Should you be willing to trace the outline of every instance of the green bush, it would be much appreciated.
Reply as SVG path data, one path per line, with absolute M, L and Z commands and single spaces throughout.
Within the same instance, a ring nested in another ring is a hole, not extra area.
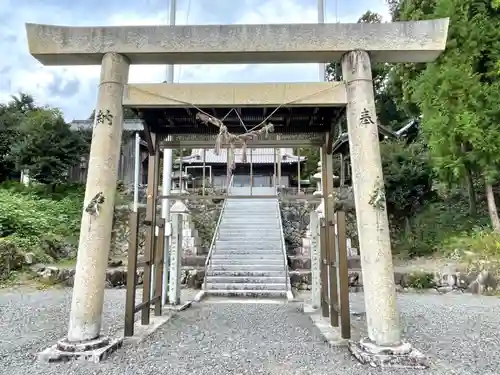
M 458 259 L 468 264 L 470 270 L 479 271 L 485 269 L 496 272 L 500 271 L 500 234 L 492 231 L 491 229 L 477 228 L 468 232 L 464 232 L 448 238 L 441 243 L 442 251 L 444 255 Z
M 63 186 L 47 191 L 45 186 L 24 187 L 17 184 L 10 183 L 0 185 L 0 239 L 3 243 L 0 247 L 0 274 L 9 272 L 19 266 L 18 261 L 7 264 L 7 259 L 20 259 L 16 257 L 28 252 L 34 253 L 36 261 L 41 262 L 53 261 L 73 256 L 78 237 L 83 203 L 83 194 L 80 186 Z
M 457 196 L 426 204 L 425 207 L 409 219 L 409 232 L 400 229 L 394 232 L 393 241 L 394 252 L 401 255 L 413 257 L 430 255 L 436 253 L 449 256 L 446 243 L 449 239 L 457 236 L 461 236 L 472 231 L 477 227 L 487 227 L 488 223 L 488 218 L 486 213 L 482 212 L 476 217 L 470 216 L 467 201 L 463 196 Z
M 21 267 L 24 259 L 24 257 L 20 250 L 16 244 L 15 240 L 11 237 L 7 237 L 3 238 L 0 238 L 0 280 L 7 279 L 12 271 Z
M 433 275 L 429 273 L 423 272 L 414 272 L 410 274 L 409 273 L 407 280 L 407 286 L 412 288 L 419 289 L 427 289 L 434 288 L 436 285 Z

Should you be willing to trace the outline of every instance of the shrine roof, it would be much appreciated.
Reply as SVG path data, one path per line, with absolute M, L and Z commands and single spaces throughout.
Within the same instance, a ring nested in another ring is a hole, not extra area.
M 275 148 L 258 148 L 252 149 L 249 147 L 246 151 L 247 164 L 273 164 L 275 161 Z M 292 164 L 305 161 L 307 157 L 294 155 L 292 148 L 280 148 L 280 158 L 278 158 L 278 154 L 276 151 L 276 161 L 283 164 Z M 217 155 L 214 149 L 207 149 L 205 152 L 205 164 L 226 164 L 228 159 L 227 149 L 221 149 Z M 203 153 L 204 149 L 193 149 L 191 155 L 182 158 L 183 163 L 192 164 L 203 164 Z M 235 160 L 237 164 L 242 163 L 243 150 L 240 148 L 236 148 L 234 152 Z

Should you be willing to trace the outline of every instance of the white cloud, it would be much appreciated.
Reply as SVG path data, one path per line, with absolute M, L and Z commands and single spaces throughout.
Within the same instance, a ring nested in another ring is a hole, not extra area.
M 10 95 L 21 91 L 31 93 L 39 103 L 60 106 L 68 119 L 87 117 L 94 107 L 99 73 L 99 66 L 44 67 L 29 56 L 24 28 L 24 22 L 31 22 L 52 24 L 91 25 L 103 24 L 119 26 L 166 24 L 168 19 L 168 4 L 163 12 L 138 13 L 132 6 L 135 2 L 123 1 L 123 11 L 94 15 L 90 5 L 87 13 L 83 15 L 75 11 L 70 5 L 48 6 L 41 0 L 39 4 L 28 7 L 16 6 L 13 1 L 8 0 L 11 7 L 9 11 L 0 11 L 0 23 L 4 17 L 7 23 L 2 29 L 10 31 L 7 35 L 19 35 L 18 40 L 7 45 L 0 43 L 0 48 L 10 51 L 0 62 L 0 73 L 4 67 L 10 67 L 8 80 L 0 81 L 0 101 L 8 99 Z M 177 14 L 177 24 L 200 24 L 221 23 L 230 18 L 232 23 L 245 24 L 289 23 L 317 23 L 317 0 L 239 0 L 237 4 L 233 2 L 230 8 L 224 7 L 223 2 L 214 1 L 208 17 L 206 5 L 197 2 L 206 0 L 192 0 L 191 8 L 187 14 L 186 1 L 180 2 Z M 177 66 L 175 71 L 176 81 L 185 82 L 205 82 L 314 81 L 318 80 L 318 66 L 313 64 L 271 65 L 243 65 L 205 65 L 201 66 L 191 65 Z M 334 0 L 327 0 L 325 16 L 327 22 L 355 22 L 366 9 L 388 16 L 388 11 L 383 0 L 357 0 L 355 9 L 349 9 L 351 1 L 339 0 L 339 15 L 335 14 L 336 7 Z M 165 66 L 132 66 L 130 73 L 130 82 L 159 82 L 165 80 Z M 61 88 L 60 94 L 54 94 L 53 87 L 62 87 L 75 82 L 79 83 L 78 92 L 73 96 L 67 97 Z M 7 88 L 4 82 L 10 82 Z

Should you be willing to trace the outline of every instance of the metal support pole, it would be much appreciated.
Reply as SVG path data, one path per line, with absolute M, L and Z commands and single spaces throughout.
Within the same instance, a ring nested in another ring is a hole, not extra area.
M 276 190 L 277 184 L 277 150 L 275 147 L 273 150 L 274 158 L 273 165 L 274 169 L 273 176 L 273 186 Z
M 170 0 L 169 13 L 169 25 L 175 25 L 176 23 L 176 0 Z M 169 83 L 173 83 L 174 79 L 174 65 L 170 64 L 166 66 L 166 70 L 167 82 Z
M 135 156 L 134 167 L 134 192 L 133 211 L 136 212 L 138 211 L 139 191 L 139 187 L 140 165 L 140 136 L 138 132 L 135 135 L 135 151 L 134 158 Z
M 318 0 L 318 23 L 321 24 L 325 23 L 325 14 L 324 9 L 325 11 L 325 0 Z M 322 61 L 319 65 L 319 81 L 321 82 L 325 81 L 326 77 L 325 78 L 326 72 L 326 63 Z
M 250 148 L 250 195 L 252 195 L 253 191 L 253 155 L 252 148 Z
M 203 178 L 202 185 L 202 194 L 204 197 L 205 193 L 206 177 L 206 149 L 203 149 L 203 165 L 202 180 Z
M 166 199 L 162 199 L 162 207 L 161 216 L 164 220 L 165 225 L 164 236 L 164 245 L 162 288 L 162 304 L 168 304 L 168 290 L 170 253 L 169 242 L 170 244 L 169 237 L 171 231 L 170 227 L 171 223 L 170 216 L 170 200 Z M 163 152 L 163 158 L 162 195 L 170 195 L 172 182 L 172 149 L 165 149 Z
M 170 207 L 170 201 L 167 199 L 162 199 L 162 217 L 164 220 L 165 225 L 164 236 L 164 247 L 162 285 L 162 304 L 168 304 L 168 293 L 169 273 L 170 253 L 169 238 L 171 230 Z M 172 181 L 173 151 L 171 148 L 163 149 L 163 170 L 162 193 L 164 195 L 169 195 L 171 191 Z M 169 13 L 169 25 L 175 25 L 176 11 L 176 0 L 170 0 Z M 168 83 L 173 83 L 174 79 L 174 65 L 170 64 L 166 67 L 166 79 Z M 172 136 L 168 136 L 168 141 L 172 140 Z
M 282 171 L 282 164 L 281 166 L 282 159 L 281 148 L 278 148 L 277 170 L 277 183 L 280 188 L 282 185 L 281 181 Z M 280 139 L 280 135 L 278 133 L 277 138 L 279 144 Z
M 183 155 L 183 150 L 181 147 L 179 153 L 180 153 L 179 160 L 179 179 L 178 177 L 179 191 L 181 195 L 182 193 L 183 188 L 182 181 L 183 174 L 182 171 L 183 165 L 182 161 Z
M 298 162 L 297 166 L 298 180 L 298 194 L 300 194 L 301 190 L 301 173 L 300 156 L 300 148 L 298 148 L 297 151 L 297 156 Z

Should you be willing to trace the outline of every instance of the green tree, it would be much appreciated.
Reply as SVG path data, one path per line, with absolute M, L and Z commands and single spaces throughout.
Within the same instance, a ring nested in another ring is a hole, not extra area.
M 26 114 L 30 111 L 34 110 L 36 107 L 33 97 L 25 93 L 21 93 L 16 96 L 12 96 L 10 101 L 5 104 L 0 104 L 0 182 L 9 178 L 16 172 L 15 163 L 12 157 L 12 153 L 11 149 L 13 144 L 19 139 L 20 135 L 19 130 L 18 132 L 19 125 Z
M 419 104 L 423 117 L 423 132 L 427 139 L 434 163 L 441 176 L 449 180 L 465 179 L 472 195 L 475 175 L 484 181 L 491 221 L 494 229 L 500 232 L 500 221 L 497 213 L 492 184 L 497 181 L 500 162 L 500 134 L 498 130 L 500 90 L 498 63 L 500 59 L 500 14 L 490 0 L 443 0 L 411 1 L 407 0 L 400 4 L 400 19 L 414 19 L 447 17 L 451 19 L 446 51 L 442 55 L 435 64 L 429 64 L 417 74 L 414 66 L 407 67 L 406 75 L 409 79 L 403 89 L 407 101 Z
M 71 130 L 69 125 L 65 122 L 59 110 L 46 108 L 38 108 L 26 113 L 20 122 L 18 130 L 20 136 L 11 147 L 11 157 L 15 162 L 18 169 L 29 171 L 30 177 L 41 183 L 54 185 L 66 180 L 68 169 L 79 162 L 81 157 L 88 147 L 82 135 Z
M 381 143 L 381 153 L 384 177 L 385 189 L 388 212 L 396 223 L 403 219 L 405 220 L 405 230 L 409 232 L 409 220 L 422 206 L 427 201 L 433 198 L 434 194 L 432 190 L 433 170 L 426 145 L 418 141 L 408 145 L 402 141 L 385 141 Z

